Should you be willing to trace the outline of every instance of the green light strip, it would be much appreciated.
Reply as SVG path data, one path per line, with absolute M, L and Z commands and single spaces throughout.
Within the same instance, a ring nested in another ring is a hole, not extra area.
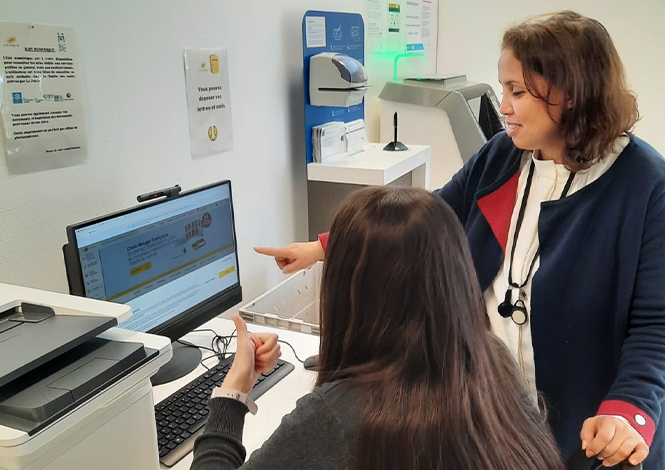
M 393 72 L 393 82 L 397 82 L 397 67 L 398 61 L 400 58 L 409 57 L 423 57 L 426 55 L 423 53 L 403 53 L 401 54 L 396 54 L 394 59 Z

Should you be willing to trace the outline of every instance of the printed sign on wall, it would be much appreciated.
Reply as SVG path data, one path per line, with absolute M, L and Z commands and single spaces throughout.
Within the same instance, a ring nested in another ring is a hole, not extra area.
M 76 37 L 73 28 L 68 27 L 0 22 L 0 109 L 5 137 L 8 171 L 13 174 L 26 173 L 75 165 L 86 162 L 87 150 L 83 97 L 78 58 Z
M 188 112 L 192 157 L 201 157 L 233 149 L 232 119 L 228 70 L 227 50 L 221 49 L 186 49 L 184 53 Z

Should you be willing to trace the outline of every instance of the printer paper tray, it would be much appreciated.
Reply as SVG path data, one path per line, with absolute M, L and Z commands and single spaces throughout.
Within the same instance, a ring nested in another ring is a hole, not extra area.
M 159 354 L 157 350 L 146 348 L 140 343 L 124 342 L 95 338 L 38 368 L 31 373 L 0 388 L 0 425 L 22 430 L 33 435 L 129 374 Z

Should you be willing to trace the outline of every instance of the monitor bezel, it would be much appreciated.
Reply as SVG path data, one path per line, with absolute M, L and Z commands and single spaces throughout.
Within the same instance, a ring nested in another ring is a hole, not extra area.
M 238 258 L 238 249 L 232 187 L 230 180 L 223 180 L 195 188 L 167 198 L 155 200 L 139 204 L 128 208 L 73 224 L 66 227 L 68 244 L 63 247 L 65 262 L 70 294 L 85 297 L 83 275 L 75 231 L 82 228 L 135 212 L 166 203 L 175 199 L 185 198 L 190 195 L 228 184 L 234 245 L 236 256 L 236 268 L 238 276 L 238 282 L 210 298 L 188 309 L 166 322 L 155 327 L 147 332 L 168 337 L 171 341 L 175 341 L 203 324 L 242 302 L 242 289 L 240 279 L 240 270 Z M 122 329 L 122 323 L 118 326 Z

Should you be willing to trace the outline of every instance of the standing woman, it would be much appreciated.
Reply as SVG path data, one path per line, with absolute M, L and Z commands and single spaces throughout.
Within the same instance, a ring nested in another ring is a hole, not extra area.
M 636 99 L 627 87 L 622 63 L 606 29 L 597 21 L 569 11 L 529 19 L 505 32 L 498 66 L 503 95 L 500 111 L 506 116 L 507 130 L 495 136 L 441 189 L 435 192 L 450 204 L 464 226 L 493 330 L 512 351 L 532 391 L 544 394 L 555 436 L 565 457 L 579 447 L 613 465 L 627 458 L 634 464 L 644 460 L 645 470 L 665 469 L 665 426 L 659 426 L 665 398 L 665 161 L 650 145 L 630 133 L 638 117 Z M 281 249 L 256 250 L 274 256 L 285 273 L 311 264 L 324 255 L 325 235 L 320 243 L 293 244 Z

